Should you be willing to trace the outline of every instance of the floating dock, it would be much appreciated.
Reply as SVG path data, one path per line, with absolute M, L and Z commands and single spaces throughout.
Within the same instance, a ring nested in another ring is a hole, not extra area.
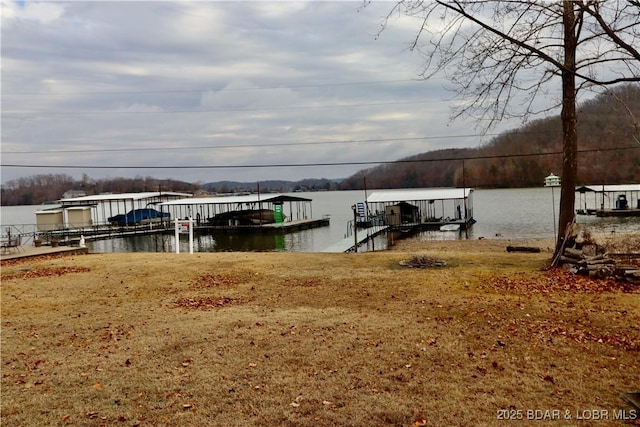
M 296 220 L 279 223 L 275 223 L 255 225 L 225 225 L 221 226 L 211 225 L 194 225 L 194 231 L 205 233 L 218 233 L 233 234 L 254 233 L 275 234 L 295 232 L 309 229 L 322 227 L 330 225 L 330 219 L 327 217 L 319 219 L 306 219 Z

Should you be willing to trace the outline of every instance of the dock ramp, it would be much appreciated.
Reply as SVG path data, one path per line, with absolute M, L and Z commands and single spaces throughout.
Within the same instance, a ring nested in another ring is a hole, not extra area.
M 355 239 L 353 235 L 351 235 L 337 242 L 322 250 L 321 252 L 330 253 L 344 253 L 354 250 L 355 243 Z M 361 229 L 358 234 L 358 241 L 357 245 L 359 246 L 363 244 L 368 240 L 386 231 L 390 227 L 386 226 L 376 226 L 369 229 Z

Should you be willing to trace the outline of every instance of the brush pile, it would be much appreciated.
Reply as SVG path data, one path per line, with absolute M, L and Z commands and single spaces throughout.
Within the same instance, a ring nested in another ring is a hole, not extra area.
M 569 229 L 565 235 L 565 243 L 556 265 L 561 266 L 574 273 L 586 275 L 597 278 L 613 277 L 640 285 L 640 267 L 637 262 L 640 256 L 634 257 L 633 254 L 624 254 L 624 258 L 620 255 L 611 255 L 606 252 L 604 248 L 600 246 L 592 240 L 588 232 L 573 224 Z M 624 260 L 628 262 L 624 264 L 620 263 Z M 635 257 L 636 264 L 634 264 Z
M 405 267 L 416 268 L 423 268 L 440 267 L 446 265 L 446 262 L 443 260 L 439 260 L 435 258 L 429 256 L 423 255 L 416 255 L 411 258 L 412 259 L 400 261 L 400 265 Z

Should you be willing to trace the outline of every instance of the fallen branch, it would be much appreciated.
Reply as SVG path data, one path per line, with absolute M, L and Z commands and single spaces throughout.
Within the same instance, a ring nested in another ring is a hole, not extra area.
M 506 249 L 507 252 L 522 252 L 537 253 L 541 252 L 540 248 L 536 247 L 522 246 L 507 246 Z

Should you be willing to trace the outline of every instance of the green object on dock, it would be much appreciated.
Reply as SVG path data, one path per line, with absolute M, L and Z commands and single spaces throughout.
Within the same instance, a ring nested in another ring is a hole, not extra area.
M 275 206 L 274 204 L 274 218 L 276 223 L 283 223 L 284 221 L 283 206 L 281 205 L 276 204 Z

